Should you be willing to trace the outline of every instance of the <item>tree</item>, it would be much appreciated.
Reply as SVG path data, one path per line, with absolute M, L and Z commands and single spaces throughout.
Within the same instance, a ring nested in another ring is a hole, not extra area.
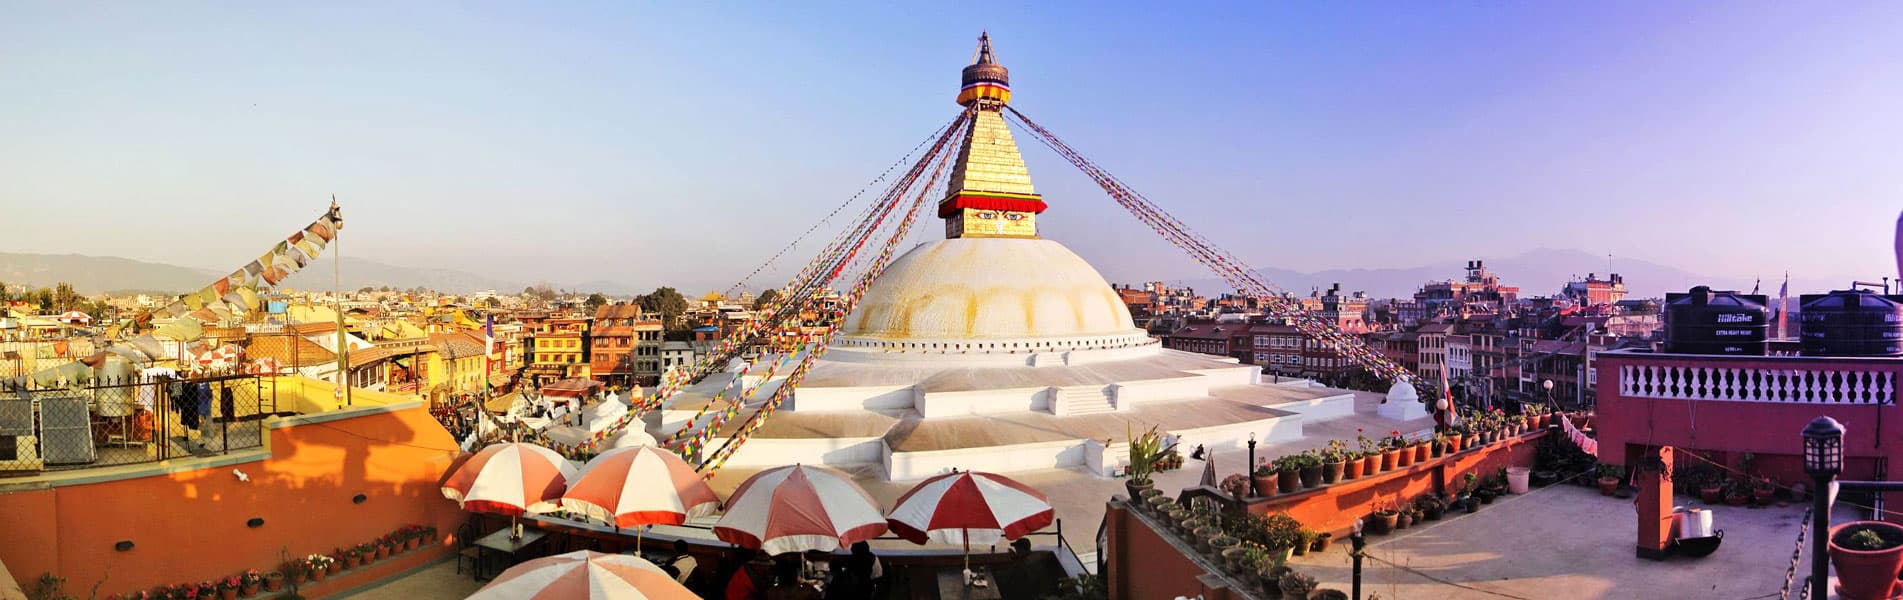
M 52 289 L 42 287 L 38 289 L 34 296 L 35 301 L 40 311 L 47 311 L 52 309 L 55 304 L 55 295 Z
M 596 292 L 589 295 L 583 304 L 591 311 L 595 310 L 604 305 L 608 304 L 608 300 L 602 293 Z
M 368 294 L 376 291 L 374 287 L 370 286 L 364 286 L 358 290 L 359 293 L 364 294 Z
M 75 308 L 79 299 L 79 296 L 71 285 L 65 282 L 59 282 L 54 289 L 53 294 L 53 303 L 58 310 L 63 312 Z
M 763 309 L 769 304 L 778 300 L 781 295 L 777 288 L 769 288 L 761 293 L 754 303 L 753 308 L 757 310 Z
M 650 293 L 637 298 L 637 302 L 644 311 L 661 314 L 665 330 L 671 330 L 685 329 L 685 323 L 681 320 L 681 316 L 687 309 L 688 303 L 685 297 L 672 287 L 660 287 Z

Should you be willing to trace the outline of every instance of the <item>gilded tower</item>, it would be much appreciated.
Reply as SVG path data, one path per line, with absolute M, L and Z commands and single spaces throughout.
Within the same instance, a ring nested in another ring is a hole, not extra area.
M 1026 167 L 1002 114 L 1003 107 L 1010 99 L 1008 72 L 996 60 L 987 35 L 981 35 L 971 66 L 964 68 L 957 102 L 973 110 L 952 174 L 947 195 L 938 206 L 938 215 L 946 221 L 946 238 L 977 237 L 1036 238 L 1035 216 L 1047 207 L 1033 187 Z

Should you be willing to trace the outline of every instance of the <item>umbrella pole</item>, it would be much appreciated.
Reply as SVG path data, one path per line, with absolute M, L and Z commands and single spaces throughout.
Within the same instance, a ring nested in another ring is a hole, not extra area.
M 961 528 L 961 536 L 964 547 L 964 570 L 965 586 L 970 587 L 973 582 L 973 574 L 970 568 L 969 558 L 970 550 L 970 545 L 967 528 Z
M 644 532 L 642 527 L 636 527 L 637 539 L 637 544 L 636 546 L 637 556 L 639 556 L 641 550 L 642 542 L 642 536 Z

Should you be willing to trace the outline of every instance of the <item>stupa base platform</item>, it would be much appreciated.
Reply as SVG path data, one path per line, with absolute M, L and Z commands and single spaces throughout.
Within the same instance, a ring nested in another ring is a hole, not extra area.
M 881 466 L 888 480 L 901 481 L 919 479 L 956 469 L 1006 473 L 1051 468 L 1082 468 L 1107 477 L 1124 467 L 1128 436 L 1154 427 L 1175 437 L 1185 455 L 1197 444 L 1211 450 L 1243 447 L 1252 433 L 1261 444 L 1301 440 L 1304 423 L 1353 415 L 1354 398 L 1350 393 L 1312 395 L 1267 406 L 1248 402 L 1249 390 L 1220 391 L 1211 397 L 1143 403 L 1130 409 L 1098 414 L 1063 416 L 1033 411 L 999 414 L 925 418 L 912 411 L 782 412 L 771 419 L 726 464 L 738 467 L 762 467 L 798 463 L 852 467 Z

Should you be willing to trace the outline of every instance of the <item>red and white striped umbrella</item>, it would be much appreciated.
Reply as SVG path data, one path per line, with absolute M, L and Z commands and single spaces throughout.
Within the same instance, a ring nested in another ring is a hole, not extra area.
M 262 375 L 277 375 L 284 369 L 279 361 L 273 357 L 266 357 L 253 361 L 251 370 L 253 374 Z
M 876 537 L 888 529 L 875 501 L 846 475 L 836 471 L 811 466 L 795 465 L 761 471 L 742 483 L 729 498 L 727 511 L 712 529 L 719 539 L 744 547 L 761 549 L 769 554 L 815 550 L 827 552 Z
M 490 583 L 474 593 L 469 599 L 502 600 L 634 599 L 695 600 L 696 596 L 661 569 L 648 561 L 632 555 L 604 554 L 585 550 L 527 561 L 506 570 Z
M 441 489 L 445 496 L 460 503 L 466 511 L 515 515 L 553 511 L 559 508 L 559 501 L 570 479 L 578 474 L 573 463 L 549 449 L 525 443 L 502 443 L 485 447 L 470 458 L 447 479 Z
M 560 501 L 563 508 L 621 528 L 658 524 L 679 525 L 689 518 L 709 515 L 719 509 L 718 498 L 699 473 L 672 452 L 647 446 L 614 449 L 597 456 L 582 469 L 580 477 L 570 485 Z
M 1000 538 L 1015 539 L 1050 525 L 1054 519 L 1053 509 L 1044 494 L 1024 484 L 997 474 L 981 472 L 961 472 L 936 476 L 921 482 L 901 497 L 889 515 L 890 531 L 903 538 L 921 544 L 931 541 L 949 544 L 973 543 L 981 545 L 996 543 Z

